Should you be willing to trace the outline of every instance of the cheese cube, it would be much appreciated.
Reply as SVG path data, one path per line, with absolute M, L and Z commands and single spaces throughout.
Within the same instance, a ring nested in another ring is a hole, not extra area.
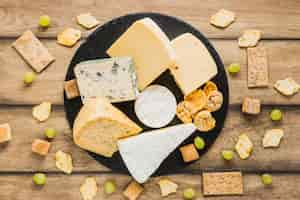
M 164 178 L 158 181 L 158 185 L 160 186 L 161 192 L 161 196 L 163 196 L 164 197 L 170 195 L 168 194 L 176 193 L 177 191 L 178 185 L 170 180 L 166 178 Z
M 247 159 L 250 155 L 253 149 L 253 145 L 251 141 L 247 135 L 245 134 L 243 134 L 239 136 L 238 141 L 235 146 L 235 149 L 236 151 L 239 155 L 241 159 Z
M 123 193 L 123 194 L 127 199 L 131 200 L 135 200 L 140 196 L 144 189 L 140 184 L 134 181 L 133 181 L 128 185 Z
M 65 81 L 64 85 L 64 89 L 66 94 L 67 99 L 72 99 L 77 97 L 80 96 L 79 91 L 77 84 L 77 83 L 76 79 L 71 79 L 73 80 Z
M 177 66 L 170 68 L 171 73 L 174 77 L 177 84 L 184 94 L 187 95 L 198 88 L 204 84 L 216 75 L 218 71 L 216 64 L 213 58 L 203 43 L 196 37 L 189 33 L 185 33 L 172 40 L 171 44 L 175 51 L 177 58 Z
M 184 162 L 189 162 L 194 161 L 198 159 L 199 159 L 199 155 L 198 152 L 193 144 L 189 144 L 187 145 L 186 145 L 180 148 L 181 155 L 182 155 Z
M 273 147 L 278 147 L 282 138 L 284 135 L 284 133 L 282 129 L 269 129 L 271 130 L 267 130 L 264 136 L 263 141 L 263 146 L 264 148 Z
M 7 123 L 3 124 L 1 124 L 0 127 L 0 143 L 6 142 L 10 141 L 12 137 L 11 134 L 11 129 L 9 124 Z
M 32 144 L 32 150 L 33 152 L 43 156 L 47 155 L 49 151 L 51 144 L 48 142 L 44 140 L 39 139 L 35 139 L 33 143 Z
M 175 53 L 171 46 L 168 38 L 165 34 L 160 28 L 152 19 L 148 18 L 144 18 L 135 22 L 123 33 L 119 39 L 117 39 L 107 51 L 107 54 L 112 57 L 125 56 L 130 56 L 133 58 L 137 73 L 138 81 L 138 87 L 141 91 L 157 78 L 165 71 L 170 67 L 175 66 Z
M 244 113 L 251 114 L 255 115 L 260 113 L 261 111 L 261 104 L 259 99 L 250 98 L 246 97 L 247 98 L 244 98 L 242 106 L 242 112 Z
M 210 23 L 215 26 L 217 27 L 224 28 L 228 26 L 232 23 L 234 22 L 235 18 L 235 13 L 224 9 L 222 9 L 217 12 L 217 13 L 212 16 L 211 15 Z
M 252 47 L 256 46 L 261 38 L 262 32 L 258 30 L 250 29 L 249 30 L 245 30 L 242 35 L 238 39 L 238 43 L 240 47 Z
M 71 47 L 75 45 L 77 41 L 81 38 L 81 31 L 76 29 L 70 28 L 66 28 L 65 30 L 58 34 L 57 38 L 57 42 L 62 45 L 64 46 Z
M 285 78 L 287 79 L 279 80 L 274 84 L 274 87 L 277 91 L 286 96 L 291 96 L 300 91 L 300 85 L 295 81 L 291 78 Z
M 90 29 L 96 26 L 100 23 L 96 18 L 89 13 L 83 13 L 85 14 L 81 14 L 76 17 L 77 21 L 77 23 L 87 29 Z

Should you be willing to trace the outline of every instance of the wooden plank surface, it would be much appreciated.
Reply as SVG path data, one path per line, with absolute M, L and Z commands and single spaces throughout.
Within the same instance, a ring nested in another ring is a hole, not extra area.
M 28 65 L 24 62 L 11 46 L 12 40 L 2 40 L 0 44 L 0 72 L 1 76 L 0 83 L 0 104 L 36 104 L 46 100 L 50 101 L 55 104 L 59 105 L 63 105 L 63 82 L 68 65 L 75 51 L 79 44 L 75 47 L 70 49 L 65 47 L 60 46 L 53 40 L 43 40 L 43 43 L 48 47 L 50 52 L 56 57 L 56 61 L 52 64 L 42 73 L 38 77 L 35 83 L 29 87 L 24 87 L 22 79 L 25 72 L 31 70 Z M 240 104 L 245 96 L 251 96 L 260 98 L 264 104 L 300 105 L 300 94 L 296 95 L 290 98 L 287 98 L 281 95 L 272 88 L 273 83 L 279 79 L 283 79 L 289 76 L 293 77 L 296 81 L 300 82 L 300 57 L 296 55 L 300 54 L 300 41 L 295 40 L 281 41 L 263 41 L 260 45 L 266 47 L 268 54 L 270 73 L 270 88 L 247 89 L 247 71 L 246 50 L 238 48 L 236 40 L 211 40 L 218 51 L 226 67 L 231 63 L 236 62 L 241 64 L 241 73 L 235 77 L 229 76 L 230 84 L 230 104 Z
M 262 114 L 256 117 L 247 117 L 240 113 L 240 108 L 234 108 L 230 110 L 223 130 L 212 147 L 200 160 L 186 168 L 185 171 L 213 170 L 232 169 L 241 169 L 245 171 L 292 171 L 297 172 L 300 168 L 300 152 L 299 145 L 300 135 L 296 133 L 300 132 L 300 125 L 296 122 L 299 118 L 300 113 L 299 109 L 284 107 L 282 109 L 284 113 L 284 118 L 282 122 L 278 124 L 273 123 L 269 118 L 270 107 L 264 107 Z M 74 162 L 74 171 L 79 172 L 99 172 L 108 171 L 108 169 L 99 164 L 87 155 L 87 153 L 80 149 L 73 143 L 70 130 L 66 121 L 63 109 L 62 107 L 55 107 L 51 117 L 46 123 L 38 123 L 31 117 L 31 107 L 18 107 L 12 106 L 10 107 L 1 107 L 0 112 L 0 123 L 9 122 L 12 127 L 13 139 L 9 144 L 0 146 L 0 172 L 29 172 L 39 170 L 54 172 L 58 171 L 55 166 L 54 157 L 55 152 L 59 150 L 63 150 L 72 154 Z M 254 143 L 254 151 L 252 156 L 247 160 L 240 160 L 236 154 L 232 162 L 226 162 L 222 160 L 220 152 L 225 149 L 233 149 L 237 138 L 241 133 L 246 133 Z M 58 133 L 58 137 L 54 139 L 49 155 L 45 158 L 36 155 L 31 152 L 31 144 L 34 138 L 44 138 L 43 132 L 46 127 L 53 127 L 57 129 Z M 263 149 L 261 144 L 265 130 L 273 127 L 284 128 L 285 135 L 280 148 L 276 149 Z
M 299 38 L 300 34 L 300 25 L 296 22 L 300 20 L 300 2 L 293 0 L 265 0 L 263 1 L 259 0 L 245 1 L 242 3 L 238 0 L 223 1 L 215 0 L 207 0 L 203 1 L 195 0 L 186 1 L 162 0 L 143 1 L 137 0 L 125 0 L 121 1 L 115 0 L 108 1 L 100 0 L 54 0 L 50 2 L 46 0 L 33 1 L 29 0 L 2 0 L 0 3 L 0 36 L 5 37 L 15 37 L 21 34 L 25 30 L 29 28 L 37 32 L 37 23 L 39 16 L 46 14 L 50 15 L 53 21 L 52 26 L 47 32 L 39 32 L 39 35 L 45 37 L 55 37 L 59 31 L 68 26 L 80 28 L 75 22 L 75 16 L 84 12 L 90 12 L 98 18 L 102 24 L 115 17 L 129 13 L 140 12 L 159 12 L 175 16 L 189 22 L 204 33 L 211 38 L 237 38 L 245 28 L 257 28 L 263 31 L 264 38 Z M 209 18 L 221 8 L 225 8 L 236 12 L 238 20 L 225 31 L 214 27 L 209 24 Z
M 122 194 L 122 192 L 131 179 L 127 176 L 119 175 L 98 174 L 72 175 L 72 176 L 52 174 L 48 175 L 46 185 L 43 187 L 38 187 L 33 184 L 31 174 L 25 175 L 16 175 L 0 176 L 0 181 L 4 184 L 0 184 L 0 199 L 5 199 L 22 200 L 26 199 L 37 200 L 64 199 L 81 200 L 79 188 L 85 177 L 90 176 L 95 176 L 99 187 L 95 200 L 110 199 L 125 199 Z M 255 199 L 263 200 L 267 199 L 278 200 L 284 198 L 284 199 L 293 200 L 299 199 L 300 191 L 298 186 L 300 183 L 300 178 L 299 174 L 273 174 L 273 185 L 270 187 L 265 187 L 261 182 L 259 174 L 246 174 L 244 177 L 244 196 L 230 196 L 210 197 L 207 199 L 218 200 L 251 200 Z M 196 174 L 192 175 L 186 174 L 181 175 L 168 176 L 172 181 L 176 182 L 179 186 L 177 193 L 171 195 L 165 199 L 181 200 L 183 190 L 188 187 L 192 187 L 196 190 L 197 200 L 204 199 L 202 192 L 201 174 Z M 160 195 L 160 190 L 157 184 L 158 178 L 154 178 L 145 184 L 145 190 L 139 199 L 142 200 L 150 200 L 163 199 Z M 108 179 L 115 179 L 117 186 L 117 192 L 109 196 L 105 195 L 103 189 L 103 182 Z

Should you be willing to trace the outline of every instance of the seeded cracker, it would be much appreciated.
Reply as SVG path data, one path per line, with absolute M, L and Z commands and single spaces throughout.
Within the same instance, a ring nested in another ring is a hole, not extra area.
M 247 49 L 248 61 L 248 86 L 249 88 L 258 87 L 266 87 L 268 86 L 269 74 L 267 57 L 267 53 L 265 48 L 261 47 L 258 47 L 254 48 L 249 48 Z
M 215 26 L 217 27 L 224 28 L 228 26 L 232 23 L 234 22 L 235 18 L 235 13 L 224 9 L 222 9 L 217 12 L 217 13 L 212 16 L 211 15 L 210 23 Z
M 54 61 L 55 59 L 49 52 L 47 48 L 42 44 L 30 30 L 28 30 L 23 33 L 12 45 L 16 50 L 32 68 L 38 73 L 45 69 L 48 65 Z
M 215 173 L 203 173 L 203 192 L 204 196 L 221 195 L 242 195 L 243 193 L 243 180 L 241 172 L 217 172 Z

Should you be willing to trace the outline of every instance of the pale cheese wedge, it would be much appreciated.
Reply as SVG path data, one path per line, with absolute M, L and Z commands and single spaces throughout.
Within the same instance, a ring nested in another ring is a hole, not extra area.
M 295 81 L 291 78 L 287 78 L 285 79 L 276 81 L 276 84 L 275 82 L 274 87 L 277 91 L 286 96 L 291 96 L 298 92 L 300 89 L 300 85 Z
M 121 37 L 117 39 L 107 51 L 108 54 L 112 57 L 125 56 L 129 56 L 133 57 L 137 73 L 138 81 L 138 87 L 141 91 L 146 87 L 152 82 L 162 73 L 175 64 L 175 54 L 171 46 L 168 38 L 165 34 L 160 28 L 152 19 L 148 18 L 144 18 L 133 23 Z
M 218 72 L 216 64 L 213 58 L 203 43 L 197 38 L 190 33 L 185 33 L 172 40 L 171 44 L 175 51 L 177 57 L 177 61 L 178 65 L 175 67 L 170 68 L 171 72 L 174 77 L 176 82 L 184 94 L 187 95 L 204 84 L 215 76 Z
M 151 131 L 135 136 L 124 139 L 118 140 L 118 145 L 121 156 L 130 173 L 135 180 L 140 183 L 146 182 L 151 175 L 158 169 L 161 164 L 168 156 L 171 153 L 187 138 L 196 130 L 196 127 L 191 123 L 187 124 L 182 124 L 162 129 L 155 130 Z
M 241 159 L 247 159 L 250 155 L 253 149 L 253 144 L 249 138 L 246 134 L 243 134 L 239 136 L 238 141 L 235 146 L 235 149 L 236 151 L 239 155 Z
M 269 129 L 271 130 L 267 130 L 264 136 L 263 141 L 263 146 L 264 148 L 273 147 L 278 147 L 280 143 L 282 138 L 284 135 L 284 131 L 281 129 Z
M 87 99 L 86 103 L 81 109 L 75 120 L 73 128 L 73 138 L 75 143 L 82 148 L 93 152 L 106 157 L 110 157 L 118 150 L 117 145 L 117 141 L 118 139 L 138 134 L 142 129 L 136 124 L 131 120 L 123 113 L 111 104 L 108 99 L 102 98 L 93 98 Z

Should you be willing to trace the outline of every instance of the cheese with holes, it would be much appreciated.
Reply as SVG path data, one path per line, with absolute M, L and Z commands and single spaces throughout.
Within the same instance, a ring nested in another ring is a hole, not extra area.
M 135 136 L 124 139 L 118 140 L 118 145 L 121 156 L 129 171 L 133 177 L 137 182 L 142 183 L 146 182 L 151 175 L 156 171 L 164 160 L 187 138 L 196 130 L 196 127 L 191 123 L 187 124 L 182 124 L 173 126 L 166 128 L 151 131 Z
M 217 67 L 215 62 L 213 58 L 203 43 L 193 35 L 189 33 L 184 33 L 186 34 L 181 35 L 174 39 L 171 43 L 175 51 L 177 57 L 177 61 L 178 65 L 175 67 L 170 68 L 171 72 L 174 77 L 176 82 L 184 94 L 186 95 L 198 88 L 211 79 L 217 74 Z
M 113 103 L 117 102 L 121 102 L 128 101 L 136 99 L 138 94 L 137 83 L 137 79 L 135 69 L 131 57 L 120 57 L 118 58 L 101 59 L 95 60 L 85 61 L 80 63 L 76 66 L 74 70 L 83 103 L 85 103 L 87 98 L 96 97 L 105 97 L 109 99 Z
M 110 157 L 118 150 L 117 145 L 117 141 L 118 139 L 138 134 L 142 129 L 136 124 L 131 120 L 123 113 L 111 104 L 107 99 L 103 98 L 91 98 L 86 101 L 86 103 L 81 109 L 75 120 L 73 128 L 73 138 L 75 143 L 82 148 L 106 157 Z
M 165 34 L 160 28 L 152 19 L 148 18 L 144 18 L 133 23 L 121 37 L 117 39 L 107 51 L 107 52 L 111 57 L 122 56 L 129 56 L 133 57 L 136 68 L 138 79 L 138 86 L 140 90 L 142 90 L 157 78 L 161 74 L 171 66 L 175 65 L 175 54 L 171 46 L 168 38 Z

